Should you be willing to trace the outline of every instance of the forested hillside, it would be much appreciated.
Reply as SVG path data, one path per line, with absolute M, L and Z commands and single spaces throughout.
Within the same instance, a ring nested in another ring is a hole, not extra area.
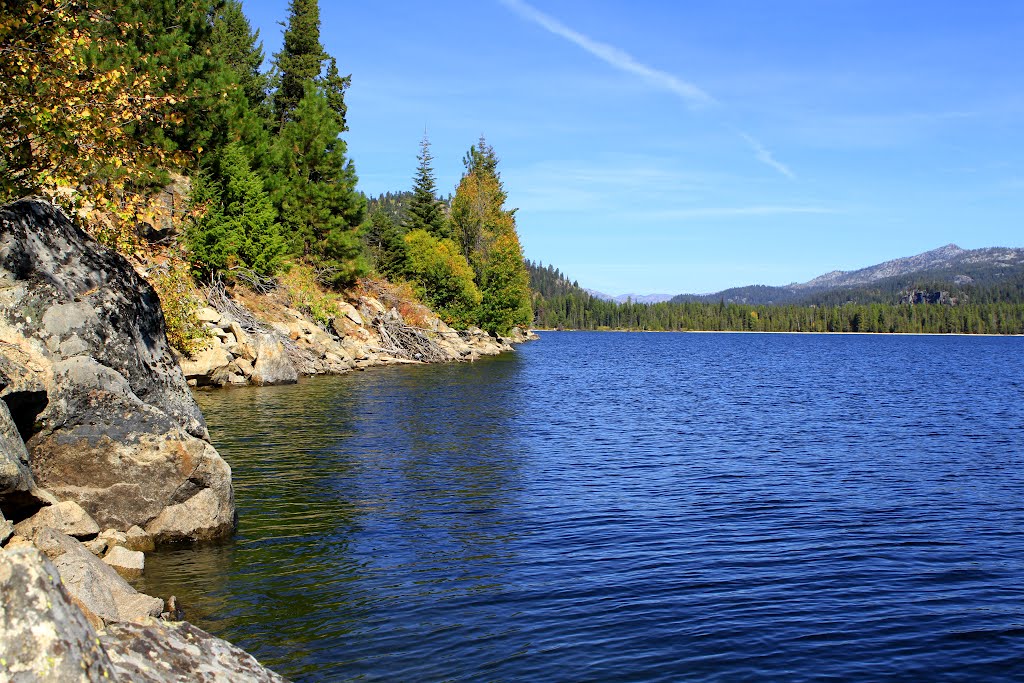
M 1000 248 L 965 250 L 952 244 L 939 249 L 849 272 L 838 271 L 817 277 L 810 281 L 781 287 L 759 285 L 731 288 L 717 293 L 702 295 L 685 294 L 674 297 L 673 302 L 717 302 L 753 304 L 836 305 L 850 302 L 862 304 L 879 303 L 898 304 L 912 292 L 944 292 L 948 300 L 963 303 L 1024 302 L 1024 250 Z
M 622 304 L 593 297 L 555 268 L 528 262 L 533 290 L 534 320 L 537 328 L 586 330 L 617 329 L 664 331 L 700 330 L 705 331 L 836 332 L 1024 334 L 1024 307 L 1019 290 L 1012 286 L 996 285 L 974 291 L 975 300 L 964 299 L 963 303 L 941 295 L 940 290 L 914 290 L 904 293 L 902 302 L 888 303 L 873 302 L 812 305 L 756 305 L 698 301 L 649 304 L 631 303 Z
M 265 69 L 263 45 L 237 0 L 122 0 L 35 0 L 3 4 L 0 28 L 0 203 L 30 194 L 46 194 L 63 205 L 98 239 L 143 263 L 161 294 L 176 343 L 186 342 L 191 281 L 239 281 L 267 289 L 285 281 L 301 291 L 342 291 L 363 277 L 385 277 L 408 284 L 409 290 L 456 326 L 477 325 L 496 334 L 530 323 L 528 280 L 514 218 L 500 178 L 497 155 L 482 137 L 467 151 L 463 177 L 450 200 L 442 200 L 435 185 L 429 141 L 422 140 L 417 167 L 410 163 L 411 188 L 369 201 L 359 189 L 356 163 L 348 154 L 346 92 L 353 80 L 321 44 L 318 0 L 291 0 L 284 22 L 283 46 Z

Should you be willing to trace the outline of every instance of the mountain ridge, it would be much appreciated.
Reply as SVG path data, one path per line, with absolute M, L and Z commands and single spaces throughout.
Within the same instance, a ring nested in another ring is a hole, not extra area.
M 801 283 L 793 283 L 784 286 L 750 285 L 735 287 L 708 294 L 681 294 L 671 298 L 672 302 L 701 301 L 721 301 L 749 304 L 797 304 L 824 303 L 816 300 L 838 291 L 849 290 L 851 300 L 861 299 L 867 289 L 876 298 L 887 292 L 891 294 L 899 290 L 925 286 L 965 287 L 978 283 L 998 284 L 1003 281 L 1024 277 L 1024 248 L 990 247 L 968 250 L 951 243 L 940 247 L 911 256 L 894 259 L 862 268 L 848 271 L 831 271 Z

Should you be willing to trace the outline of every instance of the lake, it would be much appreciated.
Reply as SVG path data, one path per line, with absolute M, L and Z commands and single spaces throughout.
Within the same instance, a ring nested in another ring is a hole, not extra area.
M 507 355 L 470 364 L 384 368 L 287 386 L 198 393 L 214 444 L 232 467 L 241 527 L 227 545 L 162 550 L 149 556 L 142 590 L 180 598 L 190 621 L 247 649 L 271 668 L 298 681 L 339 681 L 1019 680 L 1024 673 L 1024 339 L 987 337 L 594 333 L 549 333 Z

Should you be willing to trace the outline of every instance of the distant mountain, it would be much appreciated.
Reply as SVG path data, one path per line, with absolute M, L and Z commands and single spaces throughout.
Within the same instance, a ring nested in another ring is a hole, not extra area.
M 634 303 L 640 303 L 649 304 L 665 302 L 673 299 L 674 295 L 668 294 L 649 294 L 645 295 L 635 294 L 609 295 L 593 289 L 583 288 L 587 293 L 596 298 L 606 301 L 621 303 L 625 303 L 630 300 Z
M 1024 249 L 992 248 L 965 250 L 954 244 L 948 245 L 910 257 L 896 259 L 855 271 L 834 271 L 794 286 L 800 289 L 829 288 L 867 284 L 878 280 L 909 275 L 926 271 L 960 270 L 969 271 L 996 269 L 1009 269 L 1024 266 Z
M 851 301 L 859 303 L 896 303 L 920 290 L 951 293 L 950 300 L 955 300 L 959 293 L 961 300 L 1019 300 L 1024 293 L 1024 249 L 998 247 L 969 250 L 951 244 L 914 256 L 896 259 L 853 271 L 834 271 L 817 277 L 807 282 L 781 286 L 754 285 L 729 289 L 706 295 L 681 295 L 671 298 L 673 302 L 701 301 L 706 302 L 722 301 L 755 305 L 776 305 L 799 304 L 835 305 Z

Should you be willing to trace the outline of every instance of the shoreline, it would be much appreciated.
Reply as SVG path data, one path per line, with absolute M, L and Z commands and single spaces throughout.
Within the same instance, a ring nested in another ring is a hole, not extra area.
M 534 333 L 629 333 L 652 334 L 755 334 L 778 335 L 811 335 L 832 336 L 845 335 L 899 337 L 917 336 L 936 337 L 984 337 L 1009 338 L 1024 337 L 1024 334 L 963 333 L 955 332 L 951 333 L 903 332 L 845 332 L 793 331 L 739 330 L 641 330 L 619 329 L 595 330 L 531 328 Z

